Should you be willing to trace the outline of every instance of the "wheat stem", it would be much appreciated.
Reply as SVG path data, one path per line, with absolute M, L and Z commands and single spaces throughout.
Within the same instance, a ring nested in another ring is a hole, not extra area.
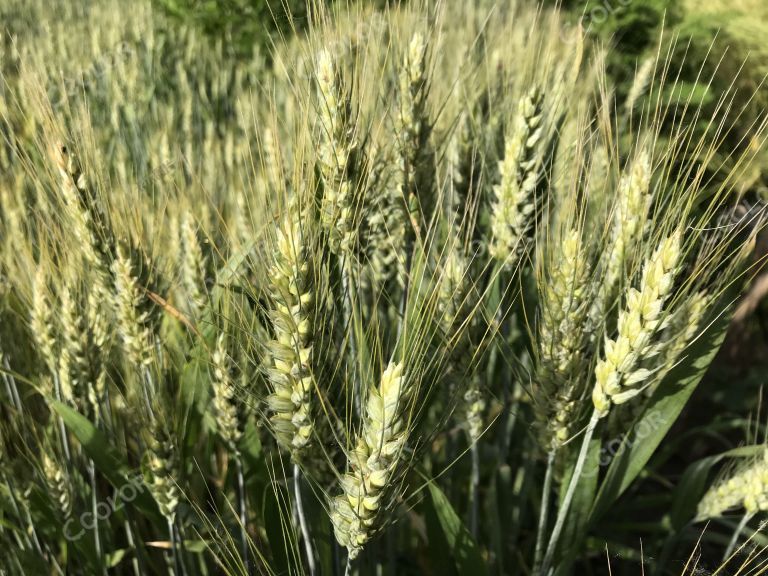
M 547 462 L 541 501 L 541 505 L 537 535 L 533 573 L 536 574 L 540 568 L 544 552 L 544 542 L 548 521 L 548 517 L 549 503 L 554 465 L 556 455 L 556 451 L 553 447 L 548 453 Z
M 177 576 L 182 574 L 180 567 L 178 545 L 175 530 L 173 517 L 166 516 L 171 548 L 171 552 L 173 564 L 173 576 Z
M 753 517 L 754 513 L 750 512 L 746 512 L 743 516 L 734 533 L 727 547 L 723 557 L 723 562 L 726 563 L 730 558 L 737 544 L 739 537 L 745 528 L 750 519 Z
M 586 459 L 592 437 L 595 429 L 600 419 L 600 412 L 595 408 L 588 424 L 571 478 L 563 501 L 558 511 L 556 522 L 550 537 L 540 574 L 546 576 L 549 574 L 557 544 L 565 524 L 565 521 L 577 487 Z
M 477 539 L 478 529 L 478 495 L 480 479 L 480 464 L 478 443 L 475 439 L 470 446 L 471 464 L 471 469 L 469 493 L 470 509 L 470 529 L 473 539 Z
M 246 567 L 246 572 L 250 575 L 252 571 L 249 555 L 247 535 L 247 505 L 244 481 L 244 477 L 242 457 L 239 453 L 235 453 L 235 458 L 237 474 L 239 513 L 241 554 Z
M 97 511 L 98 505 L 98 497 L 96 489 L 96 474 L 95 465 L 92 459 L 89 459 L 88 464 L 88 468 L 89 480 L 91 488 L 91 503 L 92 513 L 94 517 L 94 524 L 93 531 L 95 552 L 97 557 L 100 559 L 102 558 L 102 553 L 99 529 L 99 523 Z M 106 571 L 103 567 L 102 571 L 105 575 Z M 105 566 L 103 562 L 101 566 Z
M 296 504 L 296 508 L 305 548 L 310 574 L 312 576 L 316 575 L 316 567 L 309 530 L 306 520 L 301 494 L 300 475 L 300 469 L 298 464 L 294 463 L 293 470 L 294 492 Z

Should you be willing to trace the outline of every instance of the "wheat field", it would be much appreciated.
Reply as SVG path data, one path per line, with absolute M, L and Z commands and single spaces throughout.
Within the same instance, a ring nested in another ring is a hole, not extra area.
M 681 81 L 678 39 L 663 36 L 635 70 L 629 91 L 617 91 L 605 66 L 609 48 L 559 10 L 513 1 L 309 4 L 301 22 L 275 10 L 282 31 L 244 56 L 224 34 L 212 35 L 145 0 L 0 0 L 0 574 L 359 575 L 464 574 L 761 574 L 767 565 L 761 512 L 768 510 L 768 455 L 758 412 L 738 415 L 740 443 L 712 442 L 704 456 L 685 462 L 686 442 L 718 435 L 716 414 L 702 416 L 708 426 L 687 429 L 683 416 L 723 342 L 742 295 L 761 272 L 766 209 L 753 176 L 765 154 L 766 116 L 750 112 L 763 87 L 733 83 L 703 101 Z

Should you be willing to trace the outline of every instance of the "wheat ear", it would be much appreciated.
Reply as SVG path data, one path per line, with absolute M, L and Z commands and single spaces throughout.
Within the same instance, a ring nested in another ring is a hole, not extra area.
M 348 254 L 355 244 L 355 223 L 357 172 L 356 168 L 357 144 L 355 138 L 355 128 L 351 110 L 351 99 L 347 92 L 340 72 L 337 68 L 331 55 L 327 50 L 321 50 L 316 60 L 317 95 L 319 110 L 319 124 L 318 161 L 323 182 L 323 194 L 321 208 L 321 222 L 329 235 L 329 248 L 336 253 L 343 251 Z
M 66 470 L 62 467 L 58 461 L 51 457 L 47 453 L 43 453 L 42 458 L 42 468 L 46 486 L 50 496 L 57 506 L 58 510 L 65 519 L 71 517 L 73 505 L 72 498 L 72 488 Z
M 720 517 L 726 512 L 740 506 L 749 514 L 768 510 L 768 448 L 758 457 L 741 466 L 718 482 L 707 491 L 699 503 L 697 513 L 697 522 Z
M 538 362 L 534 402 L 543 437 L 543 446 L 557 448 L 570 437 L 578 417 L 577 412 L 588 381 L 583 376 L 588 359 L 584 353 L 586 332 L 583 328 L 593 294 L 590 262 L 583 242 L 581 229 L 570 229 L 550 257 L 550 268 L 544 280 L 540 298 Z
M 290 452 L 295 462 L 299 460 L 312 439 L 315 385 L 312 365 L 313 359 L 313 339 L 315 302 L 313 286 L 315 279 L 312 267 L 310 247 L 306 243 L 306 232 L 296 220 L 289 216 L 277 232 L 276 255 L 270 271 L 272 308 L 270 312 L 275 337 L 268 345 L 269 366 L 268 378 L 272 386 L 272 392 L 266 399 L 271 415 L 271 422 L 278 443 Z
M 185 213 L 180 222 L 180 236 L 182 253 L 181 266 L 181 281 L 186 299 L 187 308 L 193 320 L 197 319 L 205 304 L 205 274 L 206 262 L 198 236 L 197 230 L 193 219 L 189 213 Z
M 216 346 L 211 358 L 213 377 L 212 381 L 213 395 L 213 407 L 219 435 L 233 453 L 237 453 L 237 446 L 242 436 L 244 421 L 241 406 L 243 402 L 238 402 L 236 395 L 236 389 L 232 381 L 232 361 L 227 351 L 226 342 L 226 334 L 222 332 L 217 339 Z
M 652 374 L 650 370 L 642 367 L 642 363 L 660 352 L 656 340 L 660 334 L 666 314 L 664 306 L 671 293 L 675 276 L 679 270 L 681 250 L 681 234 L 677 232 L 663 240 L 643 266 L 641 282 L 638 289 L 630 288 L 626 294 L 625 305 L 619 314 L 616 339 L 606 338 L 603 356 L 598 362 L 595 369 L 595 384 L 592 396 L 595 408 L 601 417 L 607 415 L 612 404 L 623 404 L 637 395 Z
M 408 231 L 407 237 L 418 236 L 431 216 L 434 205 L 432 153 L 429 143 L 432 128 L 429 121 L 427 109 L 427 99 L 429 88 L 427 69 L 427 42 L 423 35 L 417 31 L 412 37 L 405 53 L 399 76 L 399 97 L 395 128 L 398 151 L 398 164 L 400 176 L 402 180 L 402 194 L 408 213 L 411 227 Z
M 408 382 L 401 363 L 390 363 L 382 375 L 379 386 L 372 386 L 369 391 L 362 428 L 355 440 L 355 448 L 348 456 L 348 470 L 341 481 L 342 493 L 331 502 L 331 517 L 337 541 L 348 550 L 350 559 L 355 559 L 371 536 L 380 518 L 379 510 L 387 504 L 387 495 L 395 487 L 393 481 L 408 434 L 406 415 L 410 396 Z
M 503 158 L 499 163 L 499 183 L 493 187 L 493 208 L 491 214 L 491 239 L 489 251 L 492 256 L 508 268 L 515 268 L 533 226 L 537 208 L 536 190 L 540 177 L 540 167 L 542 156 L 539 150 L 543 135 L 543 98 L 539 88 L 532 88 L 520 101 L 511 131 L 506 139 Z
M 651 170 L 650 159 L 646 151 L 641 151 L 633 160 L 619 182 L 610 233 L 609 246 L 603 266 L 603 277 L 600 290 L 595 298 L 590 314 L 590 321 L 594 328 L 593 332 L 598 333 L 607 308 L 611 305 L 627 267 L 628 253 L 641 239 L 646 226 L 648 214 L 653 197 L 651 190 Z

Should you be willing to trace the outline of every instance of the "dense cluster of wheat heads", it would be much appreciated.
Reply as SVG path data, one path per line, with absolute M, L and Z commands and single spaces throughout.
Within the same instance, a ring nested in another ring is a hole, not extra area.
M 639 79 L 630 104 L 618 107 L 604 78 L 602 53 L 556 12 L 483 2 L 373 9 L 354 5 L 332 14 L 316 9 L 307 33 L 245 63 L 192 28 L 169 23 L 144 0 L 128 9 L 116 0 L 58 3 L 10 1 L 0 7 L 0 461 L 0 572 L 11 574 L 403 573 L 551 573 L 589 562 L 603 550 L 588 539 L 623 492 L 642 482 L 642 471 L 713 357 L 733 301 L 756 266 L 751 254 L 764 214 L 735 183 L 763 138 L 763 124 L 752 126 L 754 147 L 720 150 L 732 121 L 726 97 L 705 138 L 694 137 L 687 122 L 698 110 L 671 107 L 663 57 Z M 751 519 L 768 501 L 763 459 L 756 459 L 716 484 L 686 520 L 703 520 L 743 505 Z M 615 463 L 598 461 L 602 442 L 624 441 L 639 424 L 650 426 L 643 450 L 627 447 Z

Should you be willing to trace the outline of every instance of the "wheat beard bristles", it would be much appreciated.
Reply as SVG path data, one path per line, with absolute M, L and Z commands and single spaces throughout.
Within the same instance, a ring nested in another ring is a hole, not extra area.
M 739 469 L 729 477 L 722 480 L 708 490 L 699 503 L 696 520 L 701 521 L 722 516 L 726 512 L 740 505 L 749 514 L 768 510 L 768 450 L 765 450 L 762 456 Z
M 677 232 L 662 241 L 657 249 L 644 263 L 641 281 L 639 289 L 631 288 L 627 291 L 625 305 L 619 314 L 616 339 L 606 338 L 604 354 L 595 369 L 596 382 L 593 391 L 593 403 L 600 417 L 607 415 L 612 404 L 621 404 L 631 399 L 643 390 L 643 386 L 654 373 L 641 365 L 659 353 L 656 340 L 665 326 L 665 304 L 670 295 L 676 274 L 680 266 L 681 234 Z
M 329 234 L 330 247 L 333 252 L 348 251 L 353 247 L 354 239 L 355 182 L 355 163 L 356 143 L 354 139 L 354 126 L 350 125 L 351 119 L 350 97 L 346 92 L 340 75 L 329 52 L 323 49 L 318 55 L 316 62 L 317 90 L 320 129 L 319 134 L 318 160 L 324 184 L 321 208 L 321 222 Z
M 489 250 L 491 256 L 503 263 L 508 269 L 514 267 L 525 248 L 524 244 L 532 228 L 537 209 L 536 188 L 539 181 L 542 156 L 539 150 L 543 134 L 543 96 L 537 88 L 533 88 L 520 101 L 511 134 L 506 139 L 504 157 L 499 163 L 500 182 L 493 187 L 494 197 L 491 218 L 491 239 Z
M 118 331 L 122 341 L 124 349 L 130 361 L 137 367 L 149 366 L 152 362 L 153 356 L 153 342 L 152 331 L 149 325 L 151 314 L 147 311 L 141 311 L 147 297 L 142 290 L 135 277 L 130 259 L 124 255 L 122 249 L 118 249 L 115 259 L 111 267 L 115 290 L 115 312 Z
M 278 443 L 291 453 L 295 461 L 299 460 L 302 452 L 310 442 L 313 431 L 313 414 L 314 376 L 312 367 L 313 357 L 312 352 L 315 302 L 312 270 L 309 247 L 305 245 L 305 235 L 299 224 L 289 217 L 282 228 L 277 231 L 276 256 L 270 272 L 273 308 L 270 313 L 276 338 L 268 344 L 269 367 L 268 375 L 273 391 L 267 398 L 267 404 L 272 413 L 271 421 Z
M 392 480 L 397 471 L 400 455 L 407 439 L 407 425 L 404 418 L 409 398 L 408 383 L 403 373 L 403 363 L 390 363 L 382 375 L 379 387 L 370 387 L 363 428 L 356 439 L 355 448 L 348 458 L 349 469 L 341 481 L 342 494 L 334 498 L 331 504 L 331 517 L 337 541 L 348 549 L 350 559 L 355 559 L 370 537 L 379 518 L 378 512 L 384 503 L 387 491 L 392 488 Z
M 587 335 L 583 327 L 589 308 L 593 291 L 590 282 L 590 268 L 580 229 L 571 229 L 556 248 L 556 255 L 548 275 L 545 279 L 541 302 L 542 310 L 539 327 L 539 364 L 537 378 L 537 414 L 542 425 L 545 445 L 559 446 L 571 436 L 573 424 L 577 417 L 574 413 L 582 396 L 587 381 L 582 376 L 587 363 L 583 353 Z
M 238 444 L 242 436 L 242 425 L 237 406 L 236 392 L 231 375 L 231 361 L 226 349 L 226 335 L 222 332 L 217 339 L 216 347 L 212 355 L 213 383 L 213 389 L 214 395 L 213 406 L 219 434 L 231 451 L 236 452 Z

